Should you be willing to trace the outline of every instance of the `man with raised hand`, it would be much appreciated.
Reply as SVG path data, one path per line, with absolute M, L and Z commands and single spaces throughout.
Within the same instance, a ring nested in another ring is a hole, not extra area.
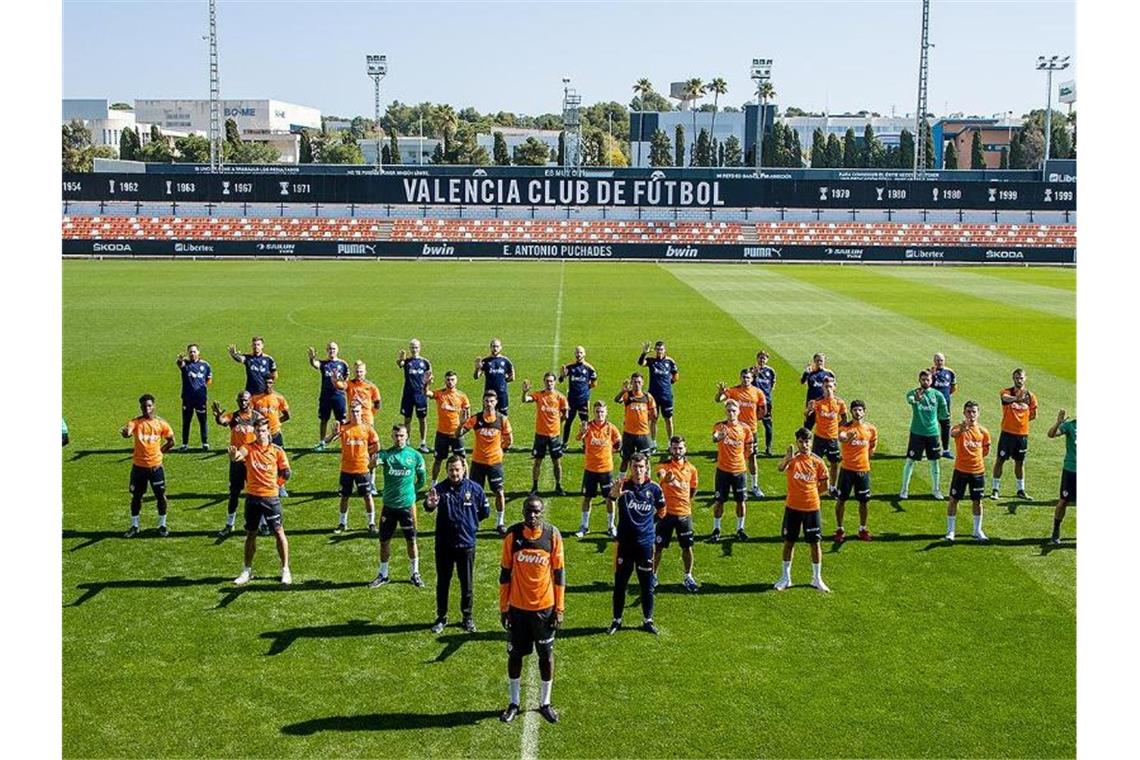
M 363 420 L 363 406 L 358 399 L 350 408 L 349 421 L 335 424 L 333 432 L 320 442 L 325 445 L 338 437 L 341 442 L 341 460 L 339 480 L 340 505 L 338 523 L 333 532 L 339 534 L 347 531 L 347 518 L 349 499 L 354 490 L 363 498 L 367 518 L 369 534 L 375 535 L 379 533 L 375 521 L 374 499 L 372 493 L 373 471 L 375 467 L 375 458 L 379 448 L 379 438 L 374 428 Z
M 331 416 L 337 424 L 347 420 L 347 400 L 345 391 L 349 370 L 347 363 L 339 358 L 339 348 L 337 342 L 329 341 L 326 347 L 327 359 L 319 360 L 312 345 L 307 350 L 308 360 L 311 366 L 320 373 L 321 377 L 318 406 L 318 413 L 320 429 L 320 439 L 313 449 L 322 451 L 326 443 L 328 423 Z
M 1058 500 L 1055 508 L 1052 532 L 1050 542 L 1055 545 L 1061 544 L 1060 530 L 1068 505 L 1076 503 L 1077 494 L 1076 443 L 1077 423 L 1075 417 L 1067 419 L 1065 409 L 1060 409 L 1055 422 L 1048 432 L 1050 438 L 1065 436 L 1065 451 Z
M 377 576 L 369 586 L 374 588 L 387 583 L 389 579 L 388 573 L 391 550 L 390 543 L 398 524 L 401 529 L 407 546 L 407 555 L 411 563 L 410 582 L 417 588 L 424 586 L 419 570 L 415 505 L 417 492 L 427 483 L 427 471 L 422 454 L 408 445 L 408 430 L 405 424 L 395 424 L 391 431 L 393 446 L 376 453 L 376 460 L 383 473 L 383 483 L 379 554 L 380 563 Z
M 950 449 L 949 443 L 950 417 L 949 410 L 951 406 L 952 395 L 957 389 L 955 372 L 945 365 L 945 356 L 941 353 L 934 353 L 933 358 L 933 364 L 930 370 L 932 377 L 932 387 L 941 393 L 945 398 L 947 406 L 946 417 L 939 417 L 940 432 L 943 458 L 953 458 L 953 454 Z
M 251 353 L 245 353 L 239 352 L 234 344 L 228 346 L 228 353 L 234 361 L 243 364 L 246 376 L 245 389 L 252 395 L 260 394 L 265 392 L 266 385 L 265 380 L 270 376 L 277 377 L 277 366 L 273 357 L 264 353 L 264 340 L 259 336 L 254 336 L 251 340 Z
M 461 438 L 460 427 L 470 414 L 470 404 L 467 394 L 457 389 L 457 373 L 449 369 L 445 374 L 445 384 L 443 388 L 425 390 L 426 396 L 434 401 L 437 407 L 437 424 L 434 439 L 434 456 L 432 474 L 433 484 L 438 482 L 441 463 L 453 454 L 465 458 L 465 449 Z
M 666 346 L 664 340 L 657 340 L 653 347 L 653 356 L 649 356 L 650 344 L 647 340 L 643 344 L 642 351 L 638 359 L 638 365 L 646 367 L 649 375 L 649 393 L 654 399 L 658 414 L 650 420 L 649 436 L 653 444 L 652 451 L 656 449 L 657 415 L 665 419 L 667 437 L 671 439 L 674 434 L 674 410 L 673 385 L 679 380 L 679 369 L 673 358 L 667 355 Z
M 531 493 L 537 493 L 542 462 L 548 454 L 551 458 L 556 494 L 563 495 L 561 458 L 563 454 L 563 444 L 560 434 L 563 423 L 568 418 L 570 409 L 567 397 L 555 388 L 556 378 L 553 372 L 546 372 L 543 379 L 544 385 L 542 390 L 532 393 L 529 379 L 523 379 L 522 403 L 535 403 L 536 409 L 535 438 L 532 450 L 532 486 Z
M 699 587 L 693 576 L 694 556 L 693 552 L 694 536 L 691 508 L 692 501 L 696 494 L 699 482 L 697 468 L 686 460 L 687 449 L 685 439 L 679 435 L 670 439 L 668 461 L 658 466 L 657 471 L 658 483 L 662 490 L 665 500 L 665 516 L 656 524 L 656 544 L 653 561 L 653 574 L 657 576 L 662 554 L 671 542 L 672 534 L 676 533 L 683 563 L 683 587 L 690 592 L 697 592 Z
M 613 494 L 617 503 L 618 520 L 617 541 L 615 545 L 615 570 L 613 600 L 613 620 L 608 630 L 608 635 L 613 635 L 621 628 L 627 588 L 631 575 L 636 571 L 639 583 L 641 607 L 643 616 L 642 629 L 657 636 L 659 632 L 653 621 L 655 580 L 653 572 L 653 561 L 657 521 L 665 515 L 666 503 L 662 488 L 650 480 L 648 456 L 638 453 L 631 458 L 630 476 L 613 485 Z
M 958 502 L 969 493 L 973 509 L 973 537 L 979 541 L 989 541 L 982 529 L 982 499 L 984 495 L 985 456 L 989 453 L 991 442 L 990 435 L 987 429 L 977 424 L 979 405 L 973 401 L 968 401 L 963 408 L 964 420 L 950 430 L 950 434 L 956 445 L 955 465 L 950 488 L 950 496 L 947 507 L 947 531 L 945 539 L 954 542 Z
M 578 417 L 581 429 L 587 424 L 590 414 L 590 395 L 597 382 L 597 371 L 591 364 L 585 361 L 586 349 L 580 345 L 575 348 L 575 362 L 560 367 L 558 382 L 568 381 L 567 393 L 569 408 L 569 413 L 562 431 L 563 447 L 569 442 L 574 415 Z
M 427 396 L 425 392 L 431 380 L 431 362 L 421 356 L 421 345 L 418 339 L 412 338 L 408 350 L 400 349 L 395 365 L 403 370 L 404 380 L 401 401 L 401 413 L 404 418 L 404 423 L 410 432 L 412 413 L 417 417 L 420 436 L 419 452 L 424 453 L 430 452 L 426 440 Z
M 797 430 L 795 434 L 795 447 L 789 446 L 784 457 L 778 466 L 778 470 L 785 473 L 787 489 L 786 502 L 781 531 L 783 539 L 783 559 L 781 576 L 773 586 L 778 592 L 791 587 L 791 569 L 795 544 L 802 531 L 805 543 L 809 543 L 812 567 L 812 577 L 811 586 L 822 592 L 831 591 L 821 578 L 821 563 L 822 553 L 820 547 L 821 532 L 820 495 L 824 492 L 828 479 L 827 469 L 822 459 L 811 452 L 811 432 L 805 427 Z
M 994 465 L 991 498 L 1000 499 L 1000 482 L 1005 460 L 1012 458 L 1014 463 L 1017 491 L 1017 497 L 1024 500 L 1031 499 L 1025 490 L 1024 475 L 1024 461 L 1028 447 L 1029 423 L 1037 417 L 1037 397 L 1025 387 L 1026 374 L 1022 368 L 1016 368 L 1012 374 L 1013 385 L 1002 390 L 1000 395 L 1003 413 L 996 460 Z
M 814 435 L 812 443 L 812 453 L 828 461 L 829 474 L 828 494 L 834 496 L 836 492 L 836 488 L 839 462 L 841 457 L 838 436 L 840 425 L 848 420 L 846 403 L 835 395 L 835 381 L 833 377 L 823 379 L 821 397 L 809 402 L 805 411 L 805 427 L 809 426 L 807 420 L 814 421 Z
M 209 450 L 206 413 L 208 388 L 212 382 L 212 369 L 208 362 L 202 359 L 198 344 L 192 343 L 187 346 L 185 354 L 179 353 L 176 360 L 181 376 L 182 432 L 180 451 L 187 451 L 189 438 L 191 421 L 196 415 L 199 425 L 202 450 Z
M 907 499 L 909 495 L 909 486 L 915 465 L 925 453 L 930 465 L 933 498 L 940 501 L 944 498 L 940 489 L 940 465 L 941 451 L 938 418 L 947 414 L 945 397 L 939 392 L 932 389 L 932 376 L 930 370 L 922 369 L 918 376 L 918 387 L 907 392 L 906 401 L 912 408 L 912 420 L 910 425 L 907 452 L 902 474 L 902 485 L 898 498 Z
M 761 419 L 765 432 L 764 454 L 771 457 L 771 445 L 773 433 L 772 418 L 772 394 L 776 380 L 776 371 L 768 365 L 769 355 L 766 351 L 760 350 L 756 356 L 756 364 L 753 370 L 753 384 L 764 393 L 765 401 L 765 409 Z
M 288 586 L 293 582 L 289 565 L 289 548 L 283 525 L 280 500 L 277 495 L 279 482 L 287 481 L 291 474 L 287 457 L 283 449 L 271 442 L 267 420 L 260 418 L 255 423 L 256 441 L 239 447 L 229 446 L 228 451 L 231 462 L 244 464 L 247 471 L 245 486 L 246 496 L 244 523 L 246 534 L 243 571 L 234 581 L 235 585 L 245 585 L 253 578 L 252 569 L 259 523 L 267 524 L 275 535 L 277 548 L 281 564 L 281 583 Z
M 228 447 L 233 448 L 240 448 L 254 442 L 256 438 L 254 423 L 254 414 L 249 391 L 243 390 L 236 397 L 237 406 L 234 412 L 224 412 L 216 400 L 212 405 L 212 410 L 216 424 L 229 428 L 230 432 Z M 246 467 L 244 463 L 230 460 L 228 475 L 228 495 L 226 523 L 217 535 L 220 539 L 230 535 L 234 527 L 239 500 L 246 481 Z
M 545 504 L 538 496 L 530 495 L 523 503 L 523 522 L 514 524 L 504 535 L 501 552 L 499 605 L 501 624 L 507 632 L 509 703 L 499 718 L 504 722 L 511 722 L 519 713 L 521 701 L 521 679 L 523 659 L 533 651 L 537 652 L 541 683 L 539 712 L 549 723 L 557 723 L 560 717 L 551 702 L 554 667 L 553 645 L 556 632 L 563 625 L 565 589 L 563 541 L 558 530 L 543 519 Z
M 497 399 L 497 413 L 505 417 L 509 415 L 509 398 L 507 384 L 514 381 L 515 377 L 513 365 L 509 358 L 502 354 L 502 343 L 500 339 L 494 338 L 490 342 L 489 346 L 490 352 L 488 356 L 476 356 L 473 378 L 478 380 L 481 375 L 485 380 L 484 392 L 494 391 Z
M 138 535 L 142 500 L 149 485 L 155 497 L 158 515 L 158 536 L 165 537 L 169 535 L 166 518 L 168 506 L 163 458 L 164 454 L 172 449 L 175 443 L 173 430 L 167 422 L 155 415 L 155 398 L 150 394 L 144 394 L 139 399 L 140 415 L 129 420 L 120 430 L 121 437 L 133 439 L 132 465 L 129 479 L 130 505 L 130 526 L 125 535 L 126 539 Z
M 800 383 L 806 386 L 806 404 L 809 408 L 814 401 L 824 396 L 824 384 L 827 379 L 836 380 L 833 372 L 826 368 L 826 354 L 817 352 L 801 374 Z M 814 415 L 809 413 L 804 425 L 809 431 L 813 429 L 815 421 Z
M 850 407 L 853 419 L 842 423 L 838 433 L 842 462 L 839 472 L 835 507 L 836 527 L 834 542 L 841 543 L 846 539 L 843 525 L 846 501 L 853 494 L 858 502 L 860 527 L 858 533 L 859 541 L 870 541 L 872 537 L 868 529 L 868 504 L 871 494 L 871 459 L 877 444 L 877 430 L 875 426 L 865 421 L 866 406 L 862 400 L 854 400 Z
M 718 384 L 714 402 L 721 403 L 727 400 L 734 400 L 738 406 L 740 423 L 752 431 L 753 445 L 746 455 L 748 470 L 752 482 L 749 491 L 755 498 L 763 498 L 764 494 L 760 487 L 757 456 L 758 452 L 758 419 L 764 417 L 766 412 L 766 399 L 763 392 L 753 384 L 754 377 L 752 368 L 745 368 L 740 371 L 740 384 L 729 387 L 723 382 Z
M 715 424 L 713 428 L 712 440 L 717 446 L 717 458 L 714 491 L 714 526 L 709 541 L 718 542 L 721 536 L 721 520 L 730 489 L 736 504 L 736 515 L 737 519 L 736 538 L 744 542 L 748 538 L 745 532 L 746 500 L 745 477 L 747 470 L 746 460 L 754 445 L 753 431 L 738 421 L 739 405 L 735 400 L 725 401 L 725 419 Z
M 621 435 L 615 426 L 606 419 L 608 412 L 606 403 L 600 399 L 593 402 L 594 417 L 590 422 L 580 428 L 577 439 L 583 441 L 584 463 L 582 486 L 583 497 L 580 526 L 574 536 L 581 538 L 588 534 L 592 499 L 600 493 L 604 499 L 607 515 L 607 534 L 616 538 L 616 529 L 614 521 L 614 504 L 611 493 L 613 482 L 613 448 L 621 442 Z
M 504 522 L 505 504 L 505 491 L 503 462 L 504 452 L 512 444 L 512 431 L 508 418 L 497 411 L 498 396 L 494 390 L 486 390 L 483 396 L 483 409 L 463 422 L 459 431 L 460 436 L 471 430 L 475 431 L 470 478 L 481 487 L 494 493 L 496 502 L 496 530 L 500 536 L 506 535 L 507 530 Z
M 441 634 L 447 623 L 447 616 L 450 584 L 453 573 L 458 576 L 461 598 L 462 627 L 468 632 L 474 633 L 476 628 L 473 618 L 473 577 L 478 523 L 490 515 L 483 489 L 465 476 L 466 462 L 462 456 L 453 453 L 447 460 L 447 477 L 428 491 L 425 501 L 425 512 L 437 512 L 434 544 L 437 575 L 436 594 L 437 617 L 431 629 L 433 633 Z
M 614 398 L 614 402 L 623 404 L 625 408 L 622 426 L 620 471 L 624 474 L 631 458 L 636 452 L 648 456 L 654 448 L 652 433 L 658 412 L 657 404 L 653 395 L 643 392 L 644 377 L 635 371 L 628 380 L 624 380 L 621 389 Z

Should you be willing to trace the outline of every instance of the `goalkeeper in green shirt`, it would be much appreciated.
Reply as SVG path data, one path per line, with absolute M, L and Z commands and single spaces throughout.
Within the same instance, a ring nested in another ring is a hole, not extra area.
M 902 485 L 898 499 L 907 499 L 910 481 L 915 465 L 925 453 L 930 465 L 933 498 L 940 501 L 944 498 L 940 488 L 940 460 L 942 454 L 939 419 L 950 417 L 945 396 L 936 389 L 932 389 L 932 376 L 929 370 L 924 369 L 918 374 L 919 386 L 907 392 L 906 399 L 913 409 L 906 457 L 903 468 Z
M 418 588 L 424 585 L 418 569 L 418 550 L 416 540 L 416 493 L 427 484 L 426 466 L 422 455 L 408 444 L 408 430 L 405 424 L 395 424 L 392 429 L 393 447 L 377 452 L 377 465 L 382 469 L 383 477 L 379 556 L 380 560 L 378 574 L 369 585 L 373 589 L 389 582 L 388 568 L 391 551 L 390 542 L 398 524 L 401 528 L 407 544 L 407 551 L 411 564 L 411 583 Z

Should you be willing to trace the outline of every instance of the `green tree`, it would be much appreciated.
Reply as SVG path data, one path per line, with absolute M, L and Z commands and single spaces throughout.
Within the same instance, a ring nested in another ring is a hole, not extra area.
M 227 118 L 224 125 L 225 137 L 225 141 L 233 145 L 239 145 L 243 142 L 234 118 Z M 152 125 L 152 140 L 155 138 L 154 131 L 158 125 Z
M 811 163 L 811 168 L 827 168 L 827 157 L 826 140 L 822 128 L 817 127 L 813 132 L 812 138 Z
M 1007 146 L 1002 146 L 1000 153 L 999 166 L 1000 169 L 1006 169 L 1010 168 L 1009 163 L 1009 150 Z
M 200 135 L 189 135 L 175 140 L 174 148 L 177 155 L 175 160 L 182 163 L 209 163 L 210 145 L 208 138 Z
M 1024 145 L 1022 131 L 1020 130 L 1014 134 L 1010 144 L 1008 160 L 1008 167 L 1011 169 L 1023 169 L 1027 168 L 1025 158 Z
M 534 137 L 528 137 L 524 142 L 515 148 L 514 163 L 518 165 L 529 166 L 543 166 L 547 164 L 550 157 L 550 150 L 545 143 Z
M 974 130 L 971 143 L 971 148 L 970 169 L 985 169 L 986 166 L 980 130 Z
M 152 139 L 148 144 L 142 147 L 139 153 L 139 160 L 150 163 L 172 163 L 173 157 L 170 147 L 165 139 L 160 138 L 156 140 Z
M 657 129 L 651 137 L 650 143 L 649 164 L 654 167 L 666 167 L 672 165 L 672 158 L 673 150 L 668 136 L 663 130 Z
M 914 135 L 909 130 L 904 128 L 900 133 L 899 144 L 899 151 L 897 161 L 899 169 L 910 169 L 914 167 L 915 149 Z
M 385 144 L 381 149 L 381 164 L 387 165 L 391 163 L 391 154 L 389 146 Z
M 280 157 L 280 151 L 267 143 L 251 141 L 244 141 L 239 145 L 233 145 L 228 142 L 224 143 L 223 148 L 226 162 L 238 164 L 267 164 L 276 163 Z
M 934 149 L 932 131 L 928 121 L 924 118 L 923 123 L 924 140 L 926 160 L 924 168 L 932 168 L 934 159 Z
M 853 168 L 859 166 L 859 151 L 855 140 L 855 136 L 853 128 L 848 128 L 844 136 L 843 144 L 842 165 L 845 168 Z
M 728 89 L 726 80 L 722 77 L 716 77 L 707 84 L 704 88 L 706 92 L 710 92 L 714 94 L 712 123 L 710 127 L 711 136 L 715 136 L 715 126 L 716 116 L 718 108 L 719 96 L 726 94 Z
M 606 133 L 600 129 L 590 128 L 584 137 L 586 152 L 586 160 L 583 162 L 592 165 L 601 166 L 606 164 Z
M 434 165 L 439 165 L 445 163 L 445 157 L 443 147 L 443 142 L 437 143 L 429 162 Z
M 313 163 L 313 142 L 308 129 L 301 131 L 299 151 L 299 163 L 304 164 L 309 164 Z
M 1024 168 L 1036 169 L 1041 167 L 1044 154 L 1044 139 L 1043 130 L 1032 128 L 1022 130 L 1022 139 L 1021 139 L 1023 154 Z
M 557 165 L 562 166 L 566 165 L 566 134 L 564 130 L 559 133 L 559 135 L 556 156 L 556 161 Z
M 861 164 L 864 167 L 876 167 L 881 165 L 883 156 L 883 149 L 874 132 L 872 125 L 869 123 L 865 125 L 863 137 L 863 144 L 860 152 Z
M 689 100 L 693 119 L 693 135 L 697 135 L 696 117 L 697 109 L 695 105 L 695 101 L 702 97 L 704 93 L 704 86 L 703 82 L 700 78 L 694 77 L 686 81 L 683 91 L 685 98 Z M 690 165 L 695 165 L 695 140 L 691 152 L 690 161 Z
M 944 154 L 943 169 L 950 170 L 954 170 L 958 169 L 958 152 L 955 142 L 953 140 L 946 142 Z
M 685 133 L 683 125 L 679 123 L 675 127 L 674 146 L 674 161 L 673 165 L 681 167 L 685 166 Z
M 443 152 L 446 160 L 450 161 L 453 155 L 452 142 L 454 136 L 458 129 L 459 121 L 457 114 L 451 106 L 447 104 L 435 106 L 430 117 L 434 135 L 443 140 Z
M 91 138 L 91 132 L 80 120 L 76 119 L 62 126 L 62 167 L 64 172 L 92 172 L 93 160 Z
M 738 167 L 742 165 L 743 160 L 741 144 L 738 137 L 734 134 L 728 136 L 725 140 L 723 146 L 724 153 L 723 162 L 724 166 Z
M 653 93 L 653 86 L 648 78 L 640 78 L 633 86 L 633 90 L 635 94 L 634 100 L 630 105 L 631 110 L 641 112 L 645 97 Z M 641 160 L 642 140 L 638 139 L 638 155 L 637 164 L 641 166 Z M 638 116 L 639 124 L 642 124 L 641 120 L 642 116 Z M 643 135 L 639 134 L 639 138 Z
M 119 157 L 124 160 L 136 160 L 141 148 L 141 141 L 136 128 L 127 128 L 121 131 L 119 146 Z
M 324 140 L 316 157 L 320 163 L 331 164 L 364 164 L 363 152 L 353 135 L 351 130 L 345 130 L 340 137 L 332 136 Z
M 785 126 L 785 148 L 788 161 L 787 166 L 794 168 L 803 168 L 803 152 L 798 132 L 795 129 Z
M 711 143 L 708 131 L 703 128 L 701 128 L 698 134 L 696 145 L 696 165 L 701 166 L 710 166 L 713 164 Z
M 493 157 L 495 165 L 506 166 L 510 165 L 510 158 L 504 136 L 501 132 L 495 131 L 493 138 Z
M 390 159 L 384 163 L 395 165 L 402 163 L 398 140 L 397 128 L 393 127 L 388 130 L 389 138 L 389 147 Z
M 123 102 L 116 102 L 108 106 L 110 110 L 130 111 L 134 109 L 130 104 Z
M 829 133 L 827 140 L 827 167 L 834 168 L 840 167 L 843 162 L 843 148 L 841 143 L 835 133 Z

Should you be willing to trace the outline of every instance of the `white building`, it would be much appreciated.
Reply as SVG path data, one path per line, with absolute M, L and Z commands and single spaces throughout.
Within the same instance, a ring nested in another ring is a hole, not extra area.
M 557 155 L 560 131 L 510 127 L 493 127 L 490 133 L 476 135 L 477 144 L 485 149 L 489 157 L 493 160 L 494 132 L 502 133 L 507 151 L 513 162 L 515 149 L 522 145 L 530 138 L 534 138 L 543 143 Z
M 815 129 L 821 129 L 825 139 L 832 134 L 842 141 L 848 129 L 854 130 L 856 139 L 861 142 L 867 125 L 869 124 L 878 141 L 885 146 L 898 147 L 902 129 L 908 129 L 912 135 L 917 131 L 914 116 L 885 117 L 868 115 L 846 115 L 781 117 L 780 121 L 788 128 L 792 129 L 797 133 L 806 159 L 811 149 L 813 136 Z
M 137 121 L 134 110 L 111 109 L 108 99 L 64 99 L 62 118 L 64 125 L 76 119 L 91 131 L 92 145 L 110 147 L 118 151 L 122 132 L 128 129 L 134 129 L 138 131 L 141 146 L 150 143 L 150 123 Z M 177 137 L 186 136 L 187 132 L 183 130 L 166 132 L 168 136 Z
M 442 140 L 435 138 L 412 136 L 397 136 L 401 164 L 412 165 L 425 165 L 430 164 L 433 153 Z M 377 142 L 375 138 L 357 140 L 357 143 L 363 154 L 365 164 L 376 164 Z M 390 144 L 390 138 L 384 137 L 380 139 L 381 151 Z

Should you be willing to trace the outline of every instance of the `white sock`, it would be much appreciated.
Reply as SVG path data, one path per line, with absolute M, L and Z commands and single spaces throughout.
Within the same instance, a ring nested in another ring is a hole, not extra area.
M 228 513 L 226 519 L 226 525 L 231 528 L 235 525 L 236 513 Z
M 139 524 L 139 515 L 132 515 L 130 519 L 132 527 L 138 528 Z
M 1016 481 L 1018 491 L 1025 491 L 1024 484 L 1024 478 L 1017 478 Z
M 504 512 L 499 510 L 496 514 L 496 526 L 504 526 Z
M 859 530 L 862 532 L 866 532 L 867 530 L 866 526 L 861 524 Z
M 589 524 L 590 514 L 589 510 L 581 513 L 580 530 L 587 530 Z
M 902 492 L 909 492 L 909 486 L 914 467 L 914 461 L 908 457 L 904 462 L 902 476 Z
M 956 526 L 956 516 L 947 516 L 947 533 L 950 534 L 955 532 Z
M 821 580 L 821 563 L 812 563 L 812 574 L 813 580 L 817 582 Z
M 744 529 L 745 521 L 745 517 L 740 515 L 737 519 L 737 530 L 739 531 Z
M 612 529 L 615 524 L 615 513 L 611 512 L 607 512 L 607 524 L 608 528 Z
M 340 526 L 347 526 L 347 512 L 343 513 L 340 513 L 339 522 Z
M 992 490 L 995 492 L 1000 492 L 1000 486 L 1001 478 L 992 478 Z
M 389 568 L 389 563 L 385 561 L 380 563 L 379 568 L 379 574 L 382 576 L 387 576 Z
M 721 527 L 721 518 L 717 517 L 714 517 L 714 530 L 720 531 Z
M 690 581 L 694 580 L 693 576 L 691 572 L 686 572 L 683 576 L 685 580 L 690 580 Z
M 511 678 L 509 681 L 509 700 L 511 704 L 519 705 L 520 701 L 521 679 L 517 678 Z
M 159 515 L 158 519 L 158 523 L 159 527 L 166 527 L 166 521 L 167 515 L 163 514 L 164 515 Z
M 368 512 L 368 524 L 371 528 L 371 526 L 375 525 L 375 510 Z
M 782 564 L 782 577 L 786 579 L 790 579 L 790 573 L 792 562 L 790 561 L 784 561 Z
M 552 680 L 548 681 L 540 681 L 540 705 L 549 705 L 551 700 Z
M 973 516 L 973 530 L 975 534 L 980 533 L 982 524 L 982 515 L 978 514 Z
M 252 566 L 246 566 L 242 569 L 244 573 L 252 574 Z
M 416 575 L 419 571 L 419 559 L 418 554 L 416 557 L 412 558 L 411 563 L 411 572 Z

